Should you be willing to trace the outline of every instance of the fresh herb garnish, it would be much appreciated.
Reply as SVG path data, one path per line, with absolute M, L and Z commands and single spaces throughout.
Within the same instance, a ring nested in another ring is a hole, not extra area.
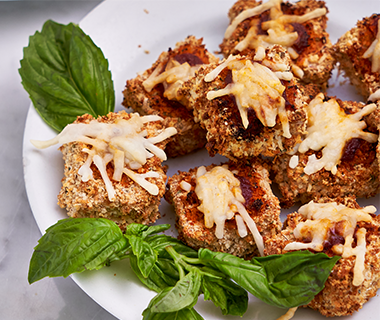
M 44 121 L 56 131 L 60 131 L 68 124 L 73 122 L 77 117 L 87 113 L 95 117 L 114 111 L 115 96 L 112 78 L 108 66 L 108 62 L 101 51 L 86 34 L 82 31 L 80 27 L 72 23 L 64 25 L 48 20 L 44 25 L 41 32 L 37 32 L 29 38 L 29 46 L 24 48 L 24 53 L 19 71 L 24 88 L 28 92 L 36 110 Z
M 47 276 L 51 277 L 64 276 L 89 269 L 98 269 L 120 259 L 129 258 L 132 269 L 144 285 L 158 293 L 143 312 L 144 320 L 181 319 L 203 319 L 193 308 L 200 294 L 204 294 L 204 298 L 211 301 L 226 314 L 242 316 L 246 311 L 248 304 L 248 292 L 271 305 L 287 308 L 308 304 L 323 288 L 326 280 L 339 257 L 330 258 L 323 253 L 314 254 L 308 251 L 301 251 L 252 259 L 248 261 L 226 253 L 213 252 L 207 249 L 193 250 L 177 239 L 160 233 L 168 229 L 169 225 L 146 226 L 139 224 L 130 224 L 123 234 L 115 223 L 105 219 L 83 218 L 69 218 L 60 221 L 48 229 L 35 248 L 29 267 L 29 282 L 32 283 Z

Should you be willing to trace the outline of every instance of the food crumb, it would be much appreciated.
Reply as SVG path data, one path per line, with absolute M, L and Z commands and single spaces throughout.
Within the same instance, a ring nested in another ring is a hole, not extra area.
M 149 54 L 151 52 L 148 50 L 144 50 L 144 53 Z
M 146 9 L 144 9 L 144 12 L 147 14 L 149 14 L 149 11 Z

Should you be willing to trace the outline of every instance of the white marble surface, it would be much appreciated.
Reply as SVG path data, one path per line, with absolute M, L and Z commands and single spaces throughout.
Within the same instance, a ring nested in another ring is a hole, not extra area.
M 49 18 L 61 23 L 78 22 L 101 1 L 81 1 L 0 1 L 0 161 L 0 316 L 1 320 L 17 320 L 21 319 L 36 320 L 42 320 L 52 319 L 56 320 L 87 319 L 110 320 L 115 318 L 97 304 L 90 298 L 69 278 L 44 279 L 32 285 L 28 284 L 27 277 L 29 262 L 33 249 L 41 235 L 31 212 L 25 190 L 23 177 L 22 154 L 22 143 L 25 120 L 30 103 L 28 95 L 21 85 L 21 80 L 18 73 L 19 61 L 23 56 L 22 48 L 28 44 L 28 37 L 41 28 L 44 22 Z

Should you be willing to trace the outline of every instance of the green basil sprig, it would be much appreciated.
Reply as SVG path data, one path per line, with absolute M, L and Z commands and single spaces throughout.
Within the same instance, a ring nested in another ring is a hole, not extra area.
M 114 110 L 115 96 L 112 78 L 108 66 L 108 62 L 101 51 L 86 34 L 82 31 L 80 27 L 72 23 L 64 25 L 48 20 L 43 26 L 42 30 L 30 37 L 28 47 L 24 48 L 23 58 L 20 62 L 21 66 L 19 70 L 23 86 L 28 93 L 37 111 L 43 120 L 56 131 L 60 131 L 68 124 L 73 122 L 77 117 L 87 113 L 95 117 L 106 114 Z
M 242 259 L 229 254 L 200 249 L 198 253 L 202 263 L 212 266 L 227 275 L 239 285 L 258 298 L 269 304 L 284 308 L 290 308 L 308 304 L 323 288 L 323 285 L 327 279 L 332 268 L 341 257 L 335 256 L 331 258 L 323 253 L 312 253 L 308 251 L 302 251 L 290 252 L 285 254 L 254 258 L 250 261 L 246 261 Z
M 56 277 L 61 276 L 66 277 L 73 273 L 78 273 L 88 270 L 99 269 L 115 260 L 120 260 L 123 256 L 129 244 L 120 229 L 114 222 L 104 219 L 77 218 L 75 219 L 64 219 L 59 221 L 54 225 L 47 229 L 45 234 L 41 238 L 38 245 L 36 246 L 30 262 L 28 278 L 30 284 L 47 276 L 52 277 Z
M 100 268 L 120 259 L 129 258 L 132 269 L 143 284 L 158 293 L 143 312 L 143 320 L 186 319 L 203 319 L 194 308 L 198 300 L 199 295 L 203 294 L 206 300 L 211 300 L 224 314 L 241 316 L 246 312 L 248 304 L 248 292 L 271 305 L 284 308 L 289 308 L 307 304 L 319 292 L 323 289 L 326 280 L 339 257 L 330 258 L 322 253 L 315 254 L 305 251 L 255 258 L 250 261 L 245 260 L 226 253 L 213 252 L 207 249 L 193 250 L 177 239 L 163 234 L 170 226 L 166 224 L 148 227 L 140 224 L 130 224 L 123 234 L 114 222 L 104 219 L 83 218 L 77 219 L 68 218 L 59 222 L 48 229 L 35 248 L 29 267 L 29 282 L 31 283 L 44 277 L 67 276 L 75 272 Z

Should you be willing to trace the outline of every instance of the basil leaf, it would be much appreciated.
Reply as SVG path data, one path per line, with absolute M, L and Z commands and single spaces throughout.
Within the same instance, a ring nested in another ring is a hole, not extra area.
M 126 236 L 132 249 L 134 255 L 137 259 L 137 264 L 141 272 L 144 277 L 148 277 L 150 272 L 157 260 L 157 254 L 148 243 L 138 236 L 130 235 L 131 236 Z
M 201 280 L 201 275 L 198 269 L 194 269 L 188 273 L 188 274 L 178 281 L 174 287 L 168 287 L 164 289 L 157 295 L 152 299 L 148 307 L 152 313 L 169 313 L 176 312 L 182 309 L 186 308 L 190 308 L 194 306 L 197 302 L 200 290 Z
M 150 237 L 146 238 L 146 241 L 151 244 L 152 248 L 158 253 L 161 258 L 165 258 L 170 259 L 170 254 L 164 249 L 168 246 L 172 246 L 176 252 L 190 258 L 197 258 L 198 255 L 197 251 L 185 245 L 184 243 L 177 239 L 163 234 L 158 235 L 154 235 Z
M 153 313 L 148 309 L 144 310 L 143 315 L 143 320 L 204 320 L 202 316 L 201 317 L 194 308 L 187 308 L 171 313 Z
M 45 122 L 56 131 L 60 131 L 68 124 L 73 122 L 77 117 L 87 113 L 95 117 L 106 114 L 114 110 L 115 96 L 111 74 L 108 68 L 108 63 L 102 52 L 84 32 L 76 25 L 72 24 L 64 25 L 48 20 L 44 25 L 41 31 L 30 37 L 28 47 L 24 47 L 24 54 L 19 71 L 24 89 L 28 92 L 36 110 Z
M 285 308 L 289 308 L 307 304 L 322 290 L 331 270 L 340 257 L 329 257 L 323 253 L 314 254 L 307 251 L 300 251 L 260 258 L 255 258 L 250 262 L 226 253 L 218 253 L 205 249 L 200 249 L 198 253 L 203 263 L 221 271 L 227 275 L 239 285 L 258 298 L 271 305 Z
M 135 223 L 131 223 L 133 224 L 128 225 L 125 233 L 128 237 L 128 235 L 133 235 L 138 236 L 144 239 L 149 236 L 155 234 L 162 232 L 170 228 L 170 224 L 162 224 L 154 226 L 148 226 L 140 224 Z
M 166 259 L 159 259 L 155 264 L 149 274 L 147 278 L 143 276 L 137 263 L 137 258 L 134 256 L 130 256 L 130 261 L 131 267 L 134 272 L 141 282 L 148 288 L 154 291 L 159 292 L 165 288 L 174 286 L 179 279 L 178 269 L 176 267 L 173 261 Z
M 39 243 L 35 248 L 30 262 L 28 278 L 30 284 L 47 276 L 52 277 L 62 276 L 65 277 L 73 273 L 88 270 L 98 269 L 108 264 L 110 260 L 117 260 L 118 255 L 123 256 L 128 244 L 119 227 L 112 221 L 105 219 L 83 218 L 69 218 L 58 221 L 55 225 L 48 228 L 45 234 L 40 238 Z
M 243 316 L 247 309 L 248 305 L 248 295 L 247 291 L 242 288 L 226 277 L 222 273 L 216 272 L 210 268 L 205 267 L 201 270 L 206 272 L 221 276 L 220 279 L 212 277 L 205 276 L 204 275 L 202 279 L 201 290 L 203 292 L 205 300 L 211 300 L 217 307 L 221 308 L 223 315 L 230 315 Z

